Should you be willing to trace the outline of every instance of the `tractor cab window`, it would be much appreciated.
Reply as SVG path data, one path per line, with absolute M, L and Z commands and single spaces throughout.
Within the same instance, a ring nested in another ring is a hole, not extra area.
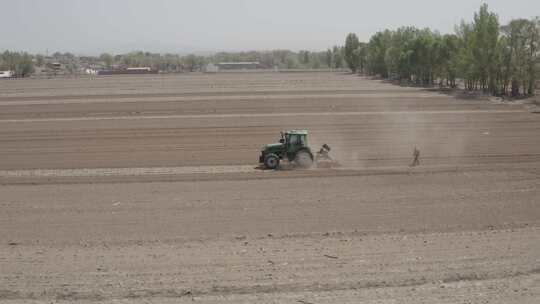
M 295 146 L 301 144 L 301 139 L 299 135 L 295 134 L 291 134 L 290 136 L 289 134 L 289 144 Z
M 300 137 L 300 145 L 303 146 L 307 146 L 306 137 L 307 136 L 303 135 L 301 136 Z
M 292 134 L 290 135 L 289 136 L 289 144 L 293 146 L 306 146 L 307 144 L 306 140 L 306 136 L 298 134 Z

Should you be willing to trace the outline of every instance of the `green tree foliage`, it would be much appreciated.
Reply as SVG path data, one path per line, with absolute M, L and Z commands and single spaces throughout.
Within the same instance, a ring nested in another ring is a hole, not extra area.
M 372 36 L 367 44 L 355 43 L 355 36 L 349 34 L 346 39 L 345 57 L 352 70 L 350 62 L 357 65 L 358 69 L 369 74 L 426 86 L 436 85 L 454 87 L 458 86 L 458 79 L 462 80 L 465 88 L 471 90 L 481 90 L 496 95 L 533 95 L 540 75 L 540 18 L 531 20 L 521 19 L 513 20 L 507 25 L 500 27 L 497 15 L 489 11 L 488 6 L 483 4 L 470 23 L 463 22 L 455 28 L 457 33 L 442 35 L 429 29 L 420 29 L 413 27 L 406 27 L 378 32 Z
M 446 85 L 455 88 L 456 86 L 456 80 L 458 73 L 459 55 L 458 57 L 459 47 L 459 39 L 456 35 L 452 34 L 447 34 L 442 37 L 442 47 L 440 55 L 441 67 L 441 74 L 443 79 L 446 79 Z
M 472 26 L 472 34 L 475 38 L 471 40 L 471 44 L 466 46 L 471 48 L 474 72 L 475 77 L 474 82 L 478 82 L 483 91 L 489 91 L 495 94 L 496 90 L 495 84 L 496 80 L 497 54 L 496 54 L 499 35 L 499 24 L 497 15 L 489 12 L 487 4 L 483 4 L 481 7 L 479 12 L 475 14 Z
M 300 50 L 298 54 L 298 60 L 299 60 L 301 64 L 308 65 L 310 60 L 310 52 L 305 50 Z
M 10 70 L 14 72 L 16 77 L 26 77 L 30 75 L 30 74 L 34 72 L 34 65 L 32 60 L 32 56 L 26 53 L 5 51 L 4 53 L 0 54 L 0 70 Z
M 202 68 L 206 63 L 206 61 L 204 57 L 195 55 L 194 54 L 190 54 L 190 55 L 183 57 L 182 60 L 183 67 L 188 71 L 193 72 L 199 70 L 203 69 Z
M 290 69 L 309 69 L 330 68 L 326 61 L 327 52 L 301 51 L 297 53 L 289 50 L 273 50 L 271 51 L 227 52 L 222 52 L 209 56 L 200 56 L 193 54 L 183 56 L 175 54 L 162 54 L 137 51 L 124 54 L 120 54 L 114 55 L 106 53 L 102 54 L 98 57 L 87 56 L 74 58 L 78 60 L 68 60 L 65 54 L 59 53 L 55 53 L 53 58 L 64 65 L 65 68 L 76 67 L 71 64 L 74 62 L 83 67 L 88 66 L 100 68 L 109 68 L 150 67 L 165 72 L 192 72 L 202 70 L 205 65 L 211 62 L 258 62 L 262 68 L 273 69 L 271 68 Z
M 513 20 L 507 25 L 502 28 L 503 36 L 501 39 L 500 49 L 502 54 L 501 59 L 503 80 L 502 93 L 507 94 L 508 86 L 503 85 L 510 83 L 510 94 L 514 96 L 522 94 L 533 95 L 536 88 L 536 82 L 540 75 L 540 20 L 538 18 L 531 20 L 521 19 Z
M 243 52 L 222 52 L 207 56 L 202 56 L 191 54 L 182 56 L 177 54 L 164 54 L 136 51 L 125 54 L 115 54 L 104 53 L 99 56 L 76 56 L 70 53 L 55 52 L 51 57 L 45 57 L 41 55 L 35 55 L 36 66 L 45 66 L 53 62 L 61 63 L 63 71 L 75 73 L 86 67 L 111 69 L 115 68 L 148 67 L 164 72 L 192 72 L 202 70 L 205 65 L 211 62 L 236 62 L 257 61 L 262 68 L 271 69 L 275 68 L 286 69 L 309 69 L 332 68 L 335 62 L 340 69 L 342 65 L 342 48 L 337 47 L 330 51 L 330 56 L 326 51 L 318 52 L 305 50 L 298 52 L 287 50 L 255 51 Z M 0 54 L 0 68 L 17 71 L 19 76 L 28 75 L 33 72 L 32 57 L 25 53 L 17 53 L 7 52 Z M 331 57 L 331 62 L 327 61 L 329 56 Z
M 372 36 L 368 44 L 367 51 L 367 67 L 370 74 L 376 75 L 380 75 L 385 78 L 388 77 L 388 68 L 386 65 L 387 60 L 386 55 L 388 48 L 390 48 L 392 37 L 392 32 L 388 30 L 383 32 L 379 32 Z
M 328 67 L 331 68 L 333 67 L 333 56 L 332 49 L 328 48 L 325 54 L 325 62 Z
M 361 74 L 365 73 L 366 69 L 367 61 L 367 43 L 360 42 L 358 47 L 355 51 L 358 58 L 358 70 Z
M 212 62 L 249 62 L 258 61 L 261 67 L 269 69 L 276 68 L 284 69 L 299 68 L 306 69 L 329 68 L 328 62 L 326 58 L 328 52 L 317 52 L 302 50 L 297 53 L 289 50 L 274 50 L 270 51 L 261 51 L 239 52 L 220 52 L 207 59 Z
M 113 64 L 114 60 L 114 58 L 111 54 L 107 53 L 104 53 L 100 55 L 100 60 L 102 60 L 105 64 L 107 68 L 111 68 Z
M 334 46 L 332 50 L 333 55 L 333 61 L 332 59 L 333 64 L 333 68 L 339 69 L 343 68 L 344 64 L 344 51 L 343 47 Z
M 536 16 L 536 18 L 530 21 L 527 28 L 527 40 L 528 48 L 527 57 L 528 71 L 527 69 L 528 79 L 527 94 L 532 95 L 535 93 L 537 83 L 540 78 L 540 18 Z
M 347 35 L 345 43 L 344 52 L 345 60 L 349 68 L 355 73 L 359 65 L 359 54 L 357 50 L 360 46 L 360 43 L 358 38 L 355 33 L 351 33 Z
M 45 57 L 42 55 L 39 54 L 35 56 L 36 64 L 39 68 L 40 67 L 44 66 L 45 62 Z

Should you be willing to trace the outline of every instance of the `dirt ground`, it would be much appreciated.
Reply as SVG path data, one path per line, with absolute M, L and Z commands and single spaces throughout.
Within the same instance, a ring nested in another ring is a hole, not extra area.
M 509 103 L 479 98 L 465 98 L 430 90 L 402 87 L 352 75 L 331 73 L 236 73 L 228 74 L 161 75 L 0 81 L 0 303 L 402 303 L 539 303 L 540 295 L 540 117 L 533 105 L 522 102 Z M 276 141 L 283 129 L 308 129 L 313 148 L 327 142 L 342 166 L 331 169 L 260 171 L 257 162 L 262 145 Z M 414 147 L 420 149 L 420 167 L 410 167 Z

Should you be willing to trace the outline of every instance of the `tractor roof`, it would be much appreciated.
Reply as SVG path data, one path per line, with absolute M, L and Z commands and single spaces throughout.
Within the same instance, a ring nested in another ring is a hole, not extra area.
M 292 134 L 307 135 L 308 133 L 308 131 L 306 130 L 289 130 L 284 133 L 286 134 Z

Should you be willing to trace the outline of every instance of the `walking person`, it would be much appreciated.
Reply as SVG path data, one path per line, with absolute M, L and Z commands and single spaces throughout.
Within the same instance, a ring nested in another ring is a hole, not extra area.
M 414 167 L 420 165 L 420 161 L 419 160 L 420 156 L 420 152 L 418 148 L 415 146 L 413 153 L 413 161 L 411 165 L 411 167 Z

